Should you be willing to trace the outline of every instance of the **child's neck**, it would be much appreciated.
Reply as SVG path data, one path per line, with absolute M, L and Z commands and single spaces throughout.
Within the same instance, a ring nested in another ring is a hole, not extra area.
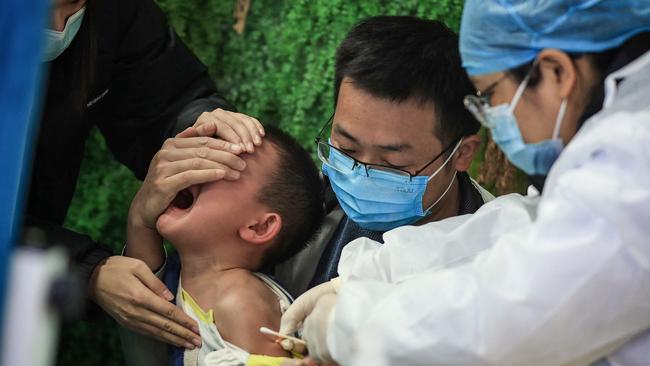
M 256 266 L 251 259 L 256 256 L 251 253 L 239 253 L 234 251 L 230 251 L 219 254 L 215 251 L 209 252 L 194 252 L 179 250 L 179 254 L 181 265 L 181 270 L 182 286 L 204 309 L 211 308 L 210 301 L 219 295 L 220 290 L 228 285 L 228 281 L 222 281 L 222 278 L 242 275 L 243 276 L 250 276 Z

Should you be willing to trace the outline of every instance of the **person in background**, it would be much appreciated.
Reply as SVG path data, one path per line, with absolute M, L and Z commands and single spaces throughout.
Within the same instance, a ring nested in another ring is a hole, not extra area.
M 226 111 L 234 109 L 218 92 L 205 67 L 191 52 L 168 24 L 162 12 L 152 0 L 53 0 L 51 20 L 45 31 L 46 43 L 42 58 L 48 70 L 36 143 L 25 223 L 25 242 L 31 245 L 63 244 L 69 249 L 83 283 L 83 291 L 120 323 L 173 344 L 182 345 L 197 338 L 194 321 L 180 312 L 173 312 L 174 306 L 166 301 L 170 294 L 142 261 L 114 255 L 112 251 L 81 234 L 62 228 L 76 185 L 86 142 L 93 127 L 98 127 L 114 157 L 141 179 L 145 176 L 149 162 L 165 140 L 193 125 L 199 127 L 185 132 L 183 155 L 172 157 L 179 161 L 201 160 L 202 169 L 186 173 L 182 186 L 224 178 L 235 180 L 246 165 L 237 155 L 245 151 L 253 151 L 262 132 L 260 123 L 248 116 Z M 209 136 L 215 133 L 229 142 L 226 151 L 212 149 Z M 163 187 L 156 199 L 173 195 Z
M 302 253 L 276 269 L 277 278 L 296 296 L 310 288 L 321 284 L 329 288 L 329 281 L 338 275 L 337 264 L 343 248 L 355 238 L 366 237 L 380 242 L 385 231 L 406 225 L 421 225 L 453 216 L 473 213 L 492 196 L 468 176 L 467 171 L 480 144 L 480 139 L 476 134 L 480 126 L 464 107 L 461 98 L 474 90 L 460 65 L 456 34 L 441 22 L 406 16 L 378 16 L 361 21 L 345 36 L 336 53 L 334 88 L 335 112 L 317 137 L 317 148 L 329 186 L 329 214 L 318 238 Z
M 339 268 L 343 280 L 337 292 L 302 295 L 310 301 L 297 300 L 284 315 L 282 329 L 288 333 L 301 322 L 311 356 L 350 365 L 599 365 L 642 366 L 650 360 L 650 193 L 650 104 L 650 4 L 646 1 L 524 1 L 472 0 L 465 2 L 460 38 L 462 63 L 478 92 L 464 98 L 468 109 L 485 125 L 511 162 L 538 180 L 530 197 L 502 196 L 481 207 L 474 215 L 416 227 L 403 227 L 386 234 L 383 246 L 364 238 L 346 246 Z

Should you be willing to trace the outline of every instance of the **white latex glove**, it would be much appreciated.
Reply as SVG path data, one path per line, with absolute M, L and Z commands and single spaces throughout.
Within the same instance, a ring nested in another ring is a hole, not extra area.
M 312 312 L 317 304 L 318 300 L 322 297 L 329 294 L 336 294 L 341 284 L 341 278 L 337 277 L 329 281 L 319 285 L 305 292 L 295 300 L 283 315 L 281 319 L 280 333 L 290 335 L 296 332 L 305 320 Z M 286 350 L 301 353 L 305 352 L 304 346 L 295 343 L 290 340 L 286 339 L 281 342 L 281 346 Z
M 335 293 L 329 293 L 322 296 L 318 299 L 312 312 L 308 315 L 304 321 L 303 332 L 303 339 L 307 345 L 309 356 L 319 362 L 324 361 L 333 361 L 327 343 L 327 336 L 328 326 L 336 304 L 337 296 Z

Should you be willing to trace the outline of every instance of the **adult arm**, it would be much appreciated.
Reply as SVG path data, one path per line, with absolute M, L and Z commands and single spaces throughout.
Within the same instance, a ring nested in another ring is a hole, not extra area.
M 344 248 L 339 262 L 338 271 L 343 282 L 356 279 L 370 279 L 385 282 L 398 283 L 424 271 L 447 268 L 471 261 L 477 255 L 490 247 L 491 243 L 496 242 L 499 236 L 516 228 L 525 228 L 532 223 L 540 196 L 522 196 L 515 193 L 497 198 L 485 204 L 475 214 L 458 216 L 422 226 L 405 226 L 386 232 L 383 237 L 385 245 L 366 238 L 360 238 L 351 242 Z M 404 253 L 419 253 L 406 259 Z
M 97 124 L 116 158 L 131 169 L 139 179 L 143 179 L 153 156 L 160 148 L 165 139 L 173 136 L 194 124 L 202 113 L 212 111 L 218 108 L 229 110 L 234 109 L 219 93 L 214 82 L 210 79 L 206 68 L 186 46 L 170 26 L 158 6 L 151 0 L 122 0 L 108 3 L 109 8 L 103 9 L 117 18 L 112 20 L 111 34 L 114 38 L 112 49 L 115 53 L 111 77 L 106 95 L 88 109 L 88 120 Z
M 647 224 L 650 220 L 650 193 L 646 187 L 647 171 L 631 173 L 631 167 L 648 165 L 642 154 L 614 156 L 604 153 L 592 155 L 589 161 L 563 173 L 547 187 L 534 224 L 499 238 L 493 247 L 481 253 L 472 261 L 454 268 L 427 272 L 397 284 L 368 280 L 351 280 L 342 285 L 329 329 L 328 344 L 335 359 L 344 364 L 481 365 L 582 365 L 598 359 L 650 326 L 650 247 L 647 242 Z
M 482 206 L 475 214 L 459 216 L 422 226 L 405 226 L 384 233 L 384 245 L 367 238 L 359 238 L 349 243 L 343 250 L 338 267 L 339 277 L 334 281 L 319 285 L 303 294 L 297 299 L 283 316 L 281 331 L 288 334 L 293 333 L 312 311 L 321 297 L 326 294 L 336 292 L 336 284 L 353 280 L 371 280 L 390 283 L 400 283 L 425 271 L 437 270 L 457 266 L 470 261 L 487 248 L 504 232 L 511 231 L 513 227 L 526 227 L 530 225 L 540 196 L 524 197 L 515 194 L 500 197 Z M 286 347 L 291 350 L 293 345 L 287 341 Z M 473 230 L 479 226 L 482 230 Z M 300 348 L 293 349 L 301 352 Z

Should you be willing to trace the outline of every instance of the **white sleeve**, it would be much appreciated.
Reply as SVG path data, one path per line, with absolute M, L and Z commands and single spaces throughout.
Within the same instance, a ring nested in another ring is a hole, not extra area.
M 372 279 L 352 279 L 343 283 L 328 333 L 328 344 L 335 359 L 345 365 L 584 365 L 607 354 L 633 336 L 650 327 L 650 194 L 647 150 L 624 155 L 627 165 L 606 155 L 595 156 L 587 163 L 563 173 L 545 190 L 535 223 L 501 236 L 491 248 L 480 253 L 470 262 L 451 268 L 425 272 L 399 283 L 382 282 Z M 400 260 L 410 260 L 413 255 L 404 246 Z M 475 227 L 479 232 L 487 228 Z
M 475 214 L 459 216 L 420 226 L 405 226 L 390 231 L 384 234 L 384 245 L 367 238 L 356 239 L 344 247 L 339 264 L 338 271 L 343 281 L 359 279 L 376 280 L 385 282 L 398 283 L 427 270 L 440 269 L 458 265 L 472 260 L 477 254 L 486 249 L 502 234 L 517 228 L 525 228 L 531 224 L 539 201 L 539 196 L 522 197 L 518 193 L 499 197 L 483 205 Z

